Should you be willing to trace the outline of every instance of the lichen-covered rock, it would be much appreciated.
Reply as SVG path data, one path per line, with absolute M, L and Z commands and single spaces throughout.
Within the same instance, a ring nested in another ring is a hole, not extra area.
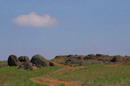
M 21 62 L 30 62 L 29 59 L 29 57 L 27 56 L 21 56 L 17 59 Z
M 22 64 L 18 67 L 18 69 L 23 70 L 34 70 L 38 68 L 36 66 L 31 64 L 31 63 L 26 62 Z
M 98 60 L 105 62 L 103 61 L 110 61 L 113 57 L 108 55 L 102 54 L 95 54 L 97 55 L 93 54 L 89 54 L 91 55 L 87 55 L 87 56 L 83 58 L 86 60 L 92 59 L 95 60 L 93 59 Z
M 117 55 L 119 56 L 114 56 L 111 61 L 112 62 L 125 62 L 125 57 L 121 56 Z
M 10 55 L 8 58 L 8 65 L 11 66 L 18 66 L 19 65 L 19 61 L 16 55 Z
M 37 54 L 33 56 L 31 60 L 31 63 L 35 64 L 38 68 L 48 66 L 50 65 L 48 60 L 45 59 L 42 55 L 38 54 Z

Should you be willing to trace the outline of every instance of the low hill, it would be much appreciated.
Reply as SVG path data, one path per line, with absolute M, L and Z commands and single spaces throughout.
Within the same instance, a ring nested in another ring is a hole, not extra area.
M 102 63 L 107 64 L 113 64 L 120 63 L 124 64 L 125 63 L 129 63 L 130 61 L 130 57 L 128 56 L 122 56 L 118 55 L 112 56 L 101 54 L 90 54 L 88 55 L 60 55 L 55 57 L 52 61 L 59 63 L 73 65 L 86 65 L 93 64 L 97 64 L 101 63 L 102 65 Z

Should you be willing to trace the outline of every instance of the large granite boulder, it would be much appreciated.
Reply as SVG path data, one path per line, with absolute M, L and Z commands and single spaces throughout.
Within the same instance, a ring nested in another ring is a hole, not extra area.
M 27 56 L 21 56 L 17 59 L 21 62 L 30 62 L 29 59 L 29 57 Z
M 111 62 L 125 62 L 125 57 L 118 55 L 116 56 L 114 56 L 111 60 Z
M 50 62 L 44 58 L 45 57 L 39 54 L 37 54 L 33 56 L 31 60 L 31 63 L 35 64 L 38 68 L 48 66 L 50 66 Z
M 8 58 L 8 65 L 11 66 L 18 66 L 20 64 L 18 59 L 16 55 L 10 55 Z

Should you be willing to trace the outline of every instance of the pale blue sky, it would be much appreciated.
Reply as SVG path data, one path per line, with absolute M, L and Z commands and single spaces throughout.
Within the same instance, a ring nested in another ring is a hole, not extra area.
M 26 55 L 32 57 L 33 55 L 38 53 L 44 56 L 49 59 L 53 58 L 57 55 L 72 54 L 90 54 L 101 53 L 113 55 L 118 55 L 116 54 L 125 55 L 130 55 L 130 0 L 0 0 L 0 60 L 6 60 L 10 54 L 16 54 L 17 56 Z M 12 20 L 21 15 L 27 15 L 33 12 L 34 12 L 38 15 L 41 16 L 46 14 L 51 16 L 55 18 L 58 22 L 58 25 L 50 27 L 29 27 L 19 26 L 13 23 Z

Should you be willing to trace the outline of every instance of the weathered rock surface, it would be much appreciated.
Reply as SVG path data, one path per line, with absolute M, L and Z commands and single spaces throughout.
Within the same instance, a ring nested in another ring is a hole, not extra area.
M 37 67 L 31 63 L 26 63 L 26 62 L 22 64 L 18 67 L 18 69 L 23 70 L 33 70 L 37 69 Z
M 8 65 L 11 66 L 18 66 L 20 63 L 16 55 L 10 55 L 8 58 Z
M 30 62 L 29 59 L 29 57 L 27 56 L 21 56 L 17 59 L 21 62 Z
M 70 64 L 78 64 L 82 65 L 95 64 L 104 63 L 105 64 L 109 64 L 117 62 L 127 62 L 128 63 L 128 61 L 125 61 L 127 60 L 123 57 L 125 56 L 111 56 L 103 54 L 91 54 L 87 55 L 70 55 L 58 56 L 55 58 L 66 58 L 65 61 L 65 63 Z
M 112 62 L 125 62 L 125 60 L 126 62 L 125 57 L 118 55 L 116 57 L 115 55 L 111 61 Z
M 54 66 L 54 63 L 50 62 L 46 59 L 45 58 L 45 57 L 39 54 L 37 54 L 33 56 L 31 60 L 31 63 L 35 64 L 38 68 L 48 66 Z

